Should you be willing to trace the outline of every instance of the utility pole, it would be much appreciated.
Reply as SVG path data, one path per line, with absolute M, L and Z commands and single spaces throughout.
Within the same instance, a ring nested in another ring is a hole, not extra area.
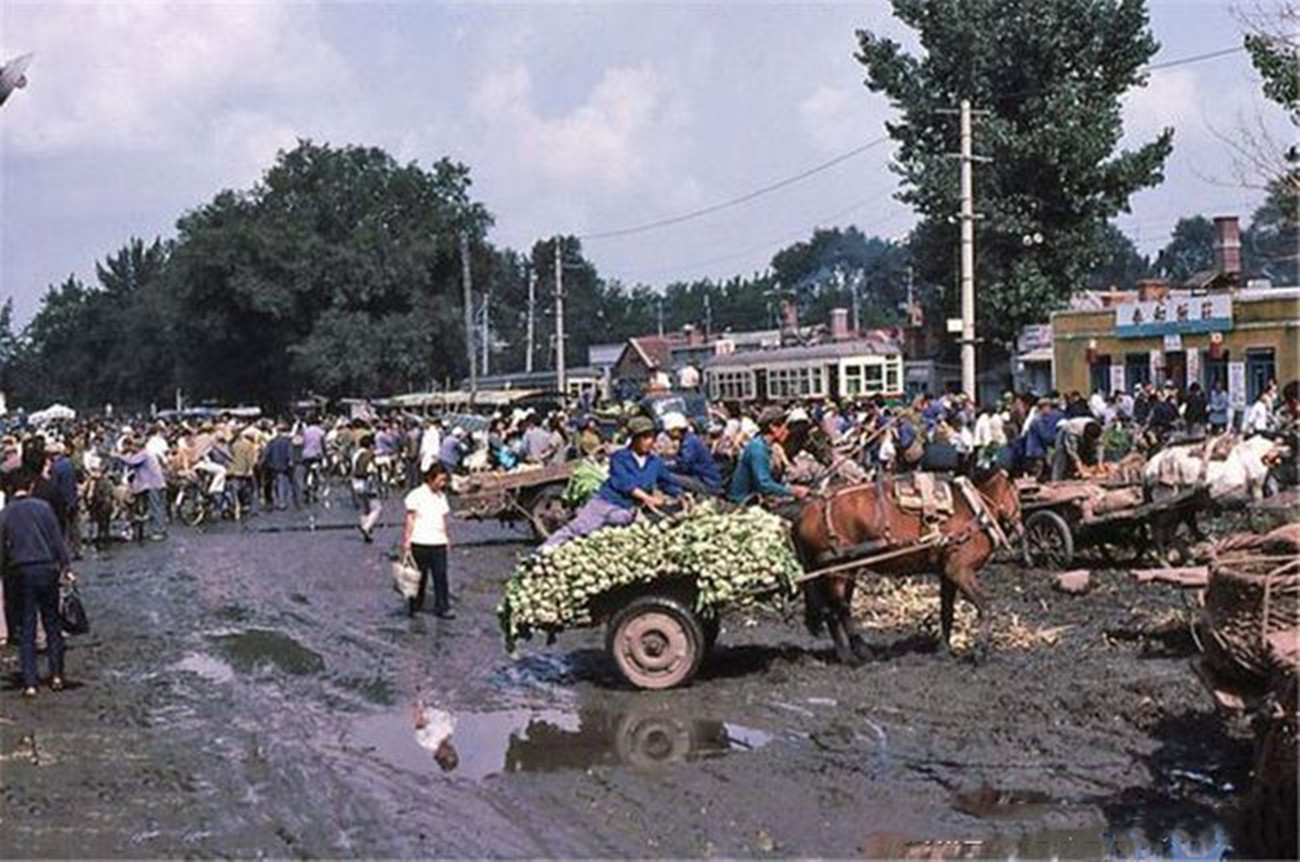
M 853 274 L 851 284 L 852 331 L 855 337 L 861 333 L 861 313 L 860 309 L 861 303 L 860 293 L 865 274 L 861 269 Z
M 528 290 L 527 315 L 525 373 L 532 373 L 534 369 L 534 355 L 536 291 L 536 273 L 532 266 L 529 266 L 528 275 Z
M 477 365 L 474 344 L 474 321 L 471 272 L 469 253 L 469 237 L 467 231 L 462 230 L 459 237 L 463 290 L 466 346 L 470 373 L 470 381 L 471 401 L 477 393 Z
M 658 334 L 661 338 L 664 334 L 664 319 L 663 298 L 661 294 L 657 299 L 657 326 Z
M 481 371 L 484 376 L 489 375 L 491 335 L 490 320 L 490 285 L 483 290 L 481 309 L 482 318 L 481 339 Z
M 556 373 L 557 387 L 562 401 L 567 391 L 566 381 L 563 291 L 563 263 L 562 238 L 557 235 L 554 240 L 555 246 L 555 327 Z
M 710 294 L 706 289 L 703 300 L 704 310 L 705 335 L 706 341 L 711 338 L 712 332 L 712 324 L 711 301 Z
M 974 228 L 972 126 L 970 101 L 964 98 L 960 103 L 960 178 L 961 208 L 960 216 L 961 230 L 960 250 L 962 341 L 961 345 L 962 387 L 967 397 L 976 397 L 975 285 L 974 276 Z

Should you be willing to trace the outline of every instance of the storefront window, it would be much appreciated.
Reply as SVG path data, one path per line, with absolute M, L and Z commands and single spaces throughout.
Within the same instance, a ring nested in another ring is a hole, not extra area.
M 1276 381 L 1276 367 L 1274 350 L 1270 348 L 1249 348 L 1246 353 L 1247 397 L 1250 402 L 1254 402 L 1269 384 Z
M 1145 351 L 1138 353 L 1128 353 L 1125 358 L 1125 376 L 1127 388 L 1130 393 L 1135 392 L 1138 387 L 1151 382 L 1149 354 Z
M 1109 395 L 1111 361 L 1108 356 L 1099 358 L 1090 366 L 1089 377 L 1089 393 L 1101 392 Z

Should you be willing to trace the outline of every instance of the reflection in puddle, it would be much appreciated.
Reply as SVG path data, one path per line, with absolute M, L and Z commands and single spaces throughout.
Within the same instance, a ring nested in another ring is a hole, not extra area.
M 450 774 L 477 780 L 504 773 L 546 772 L 623 765 L 638 769 L 650 769 L 760 748 L 770 741 L 769 733 L 721 721 L 683 719 L 656 713 L 611 713 L 598 710 L 516 710 L 456 714 L 448 741 L 457 756 L 455 768 L 446 769 L 446 752 L 435 762 L 435 746 L 425 746 L 418 738 L 412 711 L 368 716 L 356 722 L 350 742 L 399 768 Z
M 243 673 L 252 673 L 260 667 L 269 666 L 294 675 L 304 675 L 318 673 L 325 669 L 325 663 L 321 655 L 305 647 L 294 639 L 280 632 L 261 629 L 250 629 L 242 632 L 210 636 L 234 668 Z
M 1016 823 L 1031 825 L 1029 831 L 1017 837 L 1002 837 L 978 842 L 978 858 L 1022 858 L 1193 859 L 1220 860 L 1227 855 L 1231 847 L 1228 832 L 1220 823 L 1198 823 L 1189 829 L 1171 822 L 1154 831 L 1131 825 L 1117 828 L 1090 802 L 1072 803 L 1041 791 L 1000 789 L 986 785 L 974 790 L 959 792 L 952 797 L 952 805 L 956 810 L 989 823 L 1000 822 L 1007 826 Z
M 180 661 L 173 665 L 173 669 L 191 673 L 214 683 L 223 683 L 230 682 L 234 677 L 236 671 L 227 663 L 207 654 L 191 652 L 185 655 Z

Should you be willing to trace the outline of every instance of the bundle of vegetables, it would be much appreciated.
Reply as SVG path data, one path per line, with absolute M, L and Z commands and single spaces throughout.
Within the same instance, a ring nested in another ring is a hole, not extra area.
M 563 494 L 563 501 L 570 507 L 575 509 L 585 504 L 609 476 L 608 465 L 585 457 L 575 467 Z
M 668 578 L 688 578 L 696 588 L 696 610 L 706 615 L 719 613 L 725 606 L 743 604 L 758 595 L 775 591 L 793 593 L 795 579 L 802 570 L 787 540 L 787 525 L 778 517 L 757 508 L 723 512 L 708 501 L 655 523 L 643 518 L 630 526 L 606 528 L 548 551 L 524 557 L 505 588 L 505 595 L 497 610 L 508 647 L 536 630 L 552 632 L 593 623 L 591 599 L 614 588 Z

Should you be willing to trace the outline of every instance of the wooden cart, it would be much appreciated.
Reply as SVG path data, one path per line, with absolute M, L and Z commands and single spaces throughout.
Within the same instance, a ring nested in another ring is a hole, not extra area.
M 1155 530 L 1172 531 L 1176 524 L 1204 506 L 1204 492 L 1196 488 L 1154 501 L 1144 500 L 1140 484 L 1108 485 L 1084 480 L 1052 483 L 1023 482 L 1018 484 L 1025 532 L 1022 545 L 1025 562 L 1032 567 L 1063 570 L 1070 566 L 1079 550 L 1089 548 L 1099 551 L 1110 561 L 1118 564 L 1135 562 L 1157 544 Z
M 497 471 L 474 474 L 457 480 L 450 500 L 453 513 L 460 517 L 475 519 L 496 519 L 506 522 L 525 522 L 539 540 L 544 540 L 569 520 L 573 513 L 564 501 L 564 492 L 578 462 L 570 461 L 559 464 L 503 472 Z

